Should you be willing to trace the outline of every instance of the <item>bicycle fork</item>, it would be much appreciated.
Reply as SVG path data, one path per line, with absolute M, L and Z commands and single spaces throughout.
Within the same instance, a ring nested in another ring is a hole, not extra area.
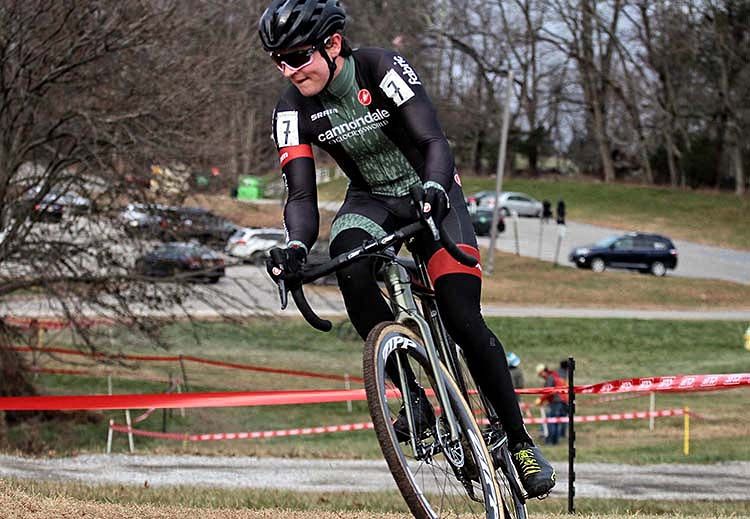
M 396 321 L 405 324 L 411 322 L 417 326 L 422 337 L 435 378 L 435 383 L 444 416 L 449 426 L 450 438 L 452 442 L 460 441 L 460 435 L 456 419 L 451 406 L 444 380 L 439 374 L 440 360 L 429 325 L 425 319 L 420 315 L 413 294 L 409 275 L 404 267 L 395 262 L 391 262 L 386 268 L 385 277 L 386 285 L 392 303 Z M 405 373 L 401 362 L 401 358 L 398 354 L 396 357 L 401 380 L 401 386 L 405 392 L 408 392 L 408 386 L 405 379 Z M 412 425 L 416 423 L 412 412 L 411 405 L 404 405 L 408 422 Z M 412 433 L 411 439 L 413 450 L 417 452 L 416 439 Z

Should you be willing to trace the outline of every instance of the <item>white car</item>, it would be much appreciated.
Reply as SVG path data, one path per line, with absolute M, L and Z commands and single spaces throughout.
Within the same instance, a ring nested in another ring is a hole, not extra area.
M 520 216 L 541 217 L 543 210 L 543 203 L 526 194 L 521 192 L 502 192 L 499 197 L 500 212 L 505 216 L 511 215 L 514 211 Z M 494 192 L 488 191 L 477 193 L 468 197 L 469 203 L 474 202 L 478 208 L 494 209 Z
M 275 247 L 283 247 L 286 242 L 285 233 L 283 229 L 273 228 L 261 228 L 257 229 L 245 228 L 239 228 L 235 232 L 229 239 L 225 248 L 225 252 L 230 255 L 251 263 L 258 265 L 262 265 L 265 261 L 268 251 Z

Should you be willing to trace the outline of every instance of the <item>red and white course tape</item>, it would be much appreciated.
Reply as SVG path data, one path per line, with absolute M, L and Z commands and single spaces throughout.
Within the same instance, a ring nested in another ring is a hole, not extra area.
M 128 433 L 138 436 L 181 441 L 212 441 L 273 438 L 355 431 L 370 430 L 374 428 L 372 422 L 365 422 L 349 424 L 280 430 L 228 433 L 191 434 L 183 433 L 168 433 L 142 430 L 111 422 L 109 428 L 115 432 Z M 683 416 L 686 412 L 682 409 L 670 409 L 650 412 L 615 413 L 606 415 L 576 416 L 574 422 L 579 423 L 643 419 L 653 417 L 670 417 Z M 538 418 L 524 420 L 528 424 L 555 423 L 568 423 L 567 417 L 557 417 L 544 419 Z M 479 422 L 487 423 L 486 419 Z
M 366 399 L 364 388 L 352 390 L 311 390 L 164 394 L 84 395 L 64 396 L 0 397 L 0 410 L 26 411 L 49 410 L 100 410 L 166 408 L 229 407 L 314 404 L 354 401 L 362 401 Z M 687 392 L 732 389 L 750 385 L 750 374 L 726 374 L 722 375 L 700 375 L 661 377 L 606 382 L 598 384 L 576 387 L 575 392 L 585 394 L 603 394 L 650 391 L 657 392 Z M 560 391 L 556 388 L 540 388 L 519 391 L 532 394 L 544 394 Z
M 132 434 L 138 436 L 185 441 L 213 441 L 247 439 L 261 439 L 330 433 L 368 430 L 373 429 L 373 424 L 369 422 L 339 425 L 304 428 L 296 428 L 284 430 L 277 430 L 231 433 L 189 434 L 154 432 L 130 428 L 125 425 L 116 424 L 111 422 L 110 427 L 113 431 Z

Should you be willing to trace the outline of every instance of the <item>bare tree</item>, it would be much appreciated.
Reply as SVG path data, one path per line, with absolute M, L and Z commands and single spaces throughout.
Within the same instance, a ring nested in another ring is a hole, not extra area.
M 133 273 L 133 259 L 146 245 L 126 236 L 116 218 L 124 202 L 144 200 L 144 190 L 132 179 L 154 163 L 194 162 L 198 155 L 196 143 L 204 141 L 206 124 L 216 100 L 215 84 L 225 82 L 239 54 L 227 42 L 218 54 L 211 54 L 213 34 L 184 2 L 27 0 L 7 3 L 0 9 L 0 148 L 0 298 L 4 302 L 18 293 L 33 294 L 77 326 L 88 348 L 98 348 L 79 324 L 82 318 L 101 314 L 149 334 L 157 326 L 147 319 L 148 311 L 203 296 L 184 283 L 155 284 Z M 1 395 L 33 392 L 33 387 L 25 378 L 22 361 L 13 352 L 0 348 Z M 87 204 L 55 224 L 45 223 L 49 210 L 72 196 Z M 3 326 L 0 346 L 8 344 L 12 330 Z

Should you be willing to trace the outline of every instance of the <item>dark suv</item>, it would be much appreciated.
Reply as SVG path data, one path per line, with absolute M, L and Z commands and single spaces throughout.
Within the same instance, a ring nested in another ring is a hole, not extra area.
M 608 237 L 591 246 L 578 247 L 572 250 L 568 259 L 580 268 L 589 268 L 595 272 L 601 272 L 608 268 L 621 268 L 637 270 L 643 273 L 651 273 L 656 276 L 664 276 L 667 269 L 674 269 L 677 265 L 677 251 L 673 243 L 669 238 L 659 235 L 634 232 L 623 235 Z

